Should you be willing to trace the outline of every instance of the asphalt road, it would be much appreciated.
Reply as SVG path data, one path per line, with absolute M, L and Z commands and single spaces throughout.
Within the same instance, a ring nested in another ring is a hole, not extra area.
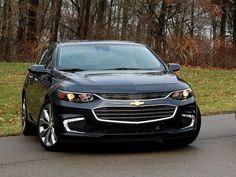
M 40 145 L 36 137 L 28 137 L 20 136 L 0 138 L 0 177 L 91 177 L 172 177 L 236 177 L 236 124 L 235 115 L 230 115 L 224 115 L 203 117 L 202 122 L 202 128 L 198 139 L 191 145 L 187 147 L 175 149 L 166 149 L 157 144 L 149 143 L 113 144 L 101 144 L 79 145 L 74 146 L 67 149 L 63 152 L 46 152 Z

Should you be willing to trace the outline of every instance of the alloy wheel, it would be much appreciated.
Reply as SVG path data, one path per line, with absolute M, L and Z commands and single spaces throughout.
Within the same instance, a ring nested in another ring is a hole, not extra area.
M 55 145 L 57 142 L 57 137 L 55 133 L 54 122 L 52 111 L 51 104 L 46 104 L 43 108 L 40 115 L 39 124 L 39 136 L 41 141 L 43 145 L 47 147 L 51 147 Z

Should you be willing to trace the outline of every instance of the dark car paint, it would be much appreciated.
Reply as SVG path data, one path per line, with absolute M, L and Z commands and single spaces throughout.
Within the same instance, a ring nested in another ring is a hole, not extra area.
M 171 72 L 162 73 L 158 72 L 142 71 L 126 71 L 125 73 L 121 71 L 114 71 L 107 73 L 101 71 L 81 72 L 64 72 L 52 71 L 52 79 L 50 74 L 40 74 L 40 75 L 29 73 L 33 78 L 27 77 L 25 85 L 26 92 L 28 93 L 27 100 L 28 106 L 30 110 L 28 110 L 33 120 L 36 121 L 39 115 L 40 109 L 45 100 L 46 96 L 50 96 L 52 92 L 56 89 L 78 92 L 105 93 L 135 93 L 158 92 L 171 91 L 178 90 L 182 90 L 190 87 L 188 84 L 182 80 L 179 79 L 176 75 Z
M 77 45 L 76 41 L 75 44 L 73 43 L 53 44 L 54 50 L 52 57 L 52 65 L 50 70 L 50 74 L 39 74 L 29 73 L 24 84 L 23 92 L 26 96 L 26 100 L 28 105 L 28 112 L 32 122 L 37 123 L 41 108 L 46 99 L 50 99 L 53 103 L 54 115 L 63 120 L 70 116 L 76 116 L 81 113 L 90 117 L 87 121 L 93 124 L 95 120 L 91 119 L 92 115 L 88 109 L 94 109 L 102 105 L 105 106 L 120 106 L 125 103 L 117 101 L 116 102 L 107 100 L 96 100 L 92 102 L 79 104 L 60 100 L 56 95 L 58 90 L 62 90 L 78 92 L 90 92 L 95 94 L 102 93 L 146 93 L 181 90 L 191 87 L 186 82 L 179 78 L 170 70 L 166 67 L 166 71 L 93 71 L 71 72 L 65 72 L 57 70 L 57 64 L 56 60 L 58 48 L 60 45 Z M 171 98 L 156 100 L 145 101 L 145 105 L 160 104 L 171 104 L 180 106 L 191 104 L 195 104 L 195 98 L 193 97 L 184 101 L 175 100 Z M 63 135 L 67 135 L 67 134 L 58 119 L 56 123 L 59 134 Z M 107 125 L 111 126 L 111 124 L 99 122 L 95 122 L 101 125 Z M 95 135 L 88 134 L 88 136 L 99 136 L 99 134 L 93 134 Z M 126 106 L 130 106 L 129 101 Z M 126 45 L 134 45 L 128 43 Z
M 110 93 L 124 92 L 128 93 L 151 92 L 171 91 L 189 88 L 189 85 L 185 82 L 177 78 L 176 75 L 170 72 L 160 72 L 152 71 L 154 72 L 146 71 L 103 71 L 86 71 L 84 72 L 57 72 L 55 79 L 59 82 L 62 81 L 61 85 L 63 90 L 64 89 L 72 91 L 86 92 L 99 93 L 97 92 Z

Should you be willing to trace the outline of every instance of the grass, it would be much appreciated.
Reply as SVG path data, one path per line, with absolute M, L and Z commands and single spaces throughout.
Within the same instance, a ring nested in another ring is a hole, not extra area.
M 188 67 L 184 67 L 178 74 L 181 78 L 185 80 L 190 84 L 193 89 L 195 94 L 201 111 L 204 115 L 224 113 L 232 112 L 236 110 L 236 70 L 211 69 L 204 69 L 199 67 L 195 68 Z
M 29 64 L 7 63 L 0 63 L 0 136 L 7 135 L 15 135 L 20 133 L 20 120 L 21 100 L 21 92 L 27 68 Z
M 178 74 L 181 78 L 189 82 L 193 89 L 197 98 L 198 103 L 200 107 L 201 111 L 204 115 L 211 114 L 231 112 L 236 109 L 236 70 L 206 69 L 199 68 L 183 67 Z M 29 64 L 25 63 L 0 63 L 0 136 L 13 135 L 20 134 L 20 121 L 21 99 L 21 92 L 26 73 L 28 68 Z

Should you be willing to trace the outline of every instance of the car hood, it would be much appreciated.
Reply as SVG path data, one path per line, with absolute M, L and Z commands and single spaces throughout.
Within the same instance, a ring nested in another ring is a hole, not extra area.
M 134 71 L 108 71 L 110 72 L 102 71 L 85 71 L 81 72 L 59 72 L 54 76 L 60 84 L 61 89 L 72 91 L 78 91 L 98 93 L 108 93 L 112 92 L 119 93 L 128 92 L 126 93 L 135 92 L 135 93 L 142 92 L 151 92 L 170 91 L 182 89 L 189 88 L 188 84 L 184 81 L 180 79 L 174 74 L 170 72 L 166 72 Z

